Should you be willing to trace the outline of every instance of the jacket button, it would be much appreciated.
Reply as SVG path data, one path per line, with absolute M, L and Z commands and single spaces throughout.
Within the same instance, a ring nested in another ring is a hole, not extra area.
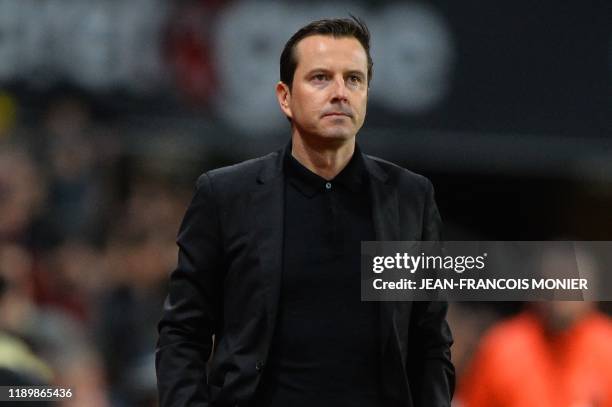
M 265 366 L 265 363 L 262 361 L 257 361 L 255 367 L 257 372 L 262 372 Z

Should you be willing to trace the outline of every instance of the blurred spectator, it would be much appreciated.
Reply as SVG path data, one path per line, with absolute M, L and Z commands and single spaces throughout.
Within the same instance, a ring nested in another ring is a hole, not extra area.
M 213 49 L 211 30 L 215 8 L 220 1 L 214 1 L 188 0 L 190 1 L 175 2 L 173 12 L 169 19 L 165 47 L 169 66 L 174 77 L 178 90 L 190 103 L 207 105 L 214 93 L 216 86 L 214 67 Z
M 464 376 L 460 379 L 457 397 L 461 407 L 612 407 L 612 320 L 597 311 L 594 303 L 586 301 L 551 301 L 531 304 L 520 314 L 493 327 L 485 336 Z M 545 275 L 552 275 L 554 271 L 547 269 L 550 265 L 576 264 L 576 257 L 559 252 L 544 256 L 543 270 Z M 581 270 L 580 274 L 588 273 L 591 287 L 596 287 L 593 270 Z
M 33 258 L 24 248 L 14 244 L 4 244 L 0 243 L 0 277 L 3 283 L 3 287 L 2 294 L 0 298 L 0 328 L 17 333 L 24 333 L 27 329 L 26 327 L 29 322 L 26 317 L 35 312 L 36 306 L 33 301 L 34 286 L 32 277 L 33 269 Z
M 0 336 L 0 385 L 32 385 L 37 384 L 41 385 L 50 382 L 53 376 L 52 370 L 37 356 L 33 353 L 25 343 L 16 337 L 8 333 L 6 329 L 16 324 L 16 321 L 6 321 L 12 319 L 13 315 L 9 316 L 5 313 L 10 307 L 6 306 L 5 300 L 7 291 L 10 291 L 9 286 L 12 282 L 0 273 L 0 307 L 2 318 Z M 0 266 L 2 269 L 6 269 L 6 261 L 1 261 Z M 4 252 L 1 256 L 5 257 Z
M 44 206 L 46 194 L 46 186 L 39 169 L 25 150 L 19 146 L 13 145 L 0 145 L 0 240 L 16 242 L 22 244 L 31 249 L 47 247 L 57 240 L 44 215 Z
M 148 378 L 142 378 L 143 374 L 138 372 L 140 366 L 148 360 L 153 361 L 154 344 L 150 340 L 154 335 L 159 312 L 163 302 L 166 276 L 169 269 L 164 256 L 165 248 L 153 238 L 144 234 L 118 237 L 109 248 L 109 255 L 121 261 L 116 263 L 120 268 L 113 271 L 117 275 L 116 285 L 102 295 L 98 312 L 98 343 L 104 356 L 109 379 L 113 390 L 113 398 L 127 406 L 135 405 L 136 399 L 156 394 L 154 369 L 148 371 Z
M 156 328 L 166 291 L 166 280 L 176 261 L 175 237 L 184 208 L 184 195 L 188 192 L 178 190 L 150 173 L 148 177 L 138 178 L 130 187 L 131 191 L 125 207 L 124 218 L 119 220 L 112 232 L 106 250 L 107 262 L 109 269 L 106 275 L 111 285 L 102 293 L 99 305 L 98 341 L 106 362 L 109 380 L 113 390 L 113 399 L 120 405 L 150 405 L 156 398 L 157 392 L 154 368 L 154 356 L 155 344 L 150 339 L 156 335 Z
M 65 358 L 60 368 L 62 373 L 53 384 L 65 388 L 71 388 L 73 392 L 74 397 L 60 401 L 60 407 L 79 407 L 83 406 L 92 407 L 107 407 L 111 405 L 111 401 L 108 396 L 104 367 L 100 358 L 95 352 L 91 350 L 73 354 L 71 358 Z
M 102 255 L 93 247 L 83 241 L 77 240 L 72 240 L 65 242 L 46 253 L 45 262 L 46 267 L 39 268 L 36 277 L 36 299 L 39 305 L 59 308 L 84 324 L 91 322 L 93 309 L 95 302 L 107 285 L 103 267 Z
M 49 192 L 50 218 L 63 238 L 88 238 L 95 229 L 101 210 L 102 181 L 97 170 L 97 157 L 92 130 L 91 115 L 89 107 L 83 99 L 77 97 L 63 96 L 53 103 L 47 113 L 45 124 L 48 142 Z
M 136 178 L 131 184 L 129 196 L 125 205 L 124 219 L 116 230 L 114 234 L 136 232 L 154 236 L 172 244 L 173 261 L 176 260 L 174 250 L 175 246 L 174 242 L 181 218 L 185 209 L 186 196 L 189 196 L 189 192 L 180 186 L 174 185 L 171 181 L 152 174 L 147 174 Z
M 13 334 L 30 344 L 33 351 L 52 368 L 53 376 L 50 384 L 61 385 L 72 388 L 76 395 L 80 392 L 79 403 L 66 405 L 104 406 L 105 391 L 104 372 L 84 326 L 59 309 L 50 307 L 44 308 L 35 303 L 33 294 L 34 290 L 32 265 L 34 260 L 24 248 L 10 244 L 0 244 L 0 276 L 5 283 L 0 302 L 0 329 Z
M 52 374 L 51 369 L 38 357 L 33 353 L 25 343 L 17 338 L 5 333 L 0 333 L 0 386 L 41 386 L 51 384 Z M 50 402 L 25 402 L 21 401 L 14 404 L 3 401 L 2 405 L 19 405 L 19 407 L 41 407 L 54 405 Z

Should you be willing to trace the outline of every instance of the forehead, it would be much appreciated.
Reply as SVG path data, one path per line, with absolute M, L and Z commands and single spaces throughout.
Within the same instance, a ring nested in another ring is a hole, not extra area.
M 297 69 L 307 70 L 312 68 L 319 67 L 333 68 L 340 66 L 345 69 L 367 71 L 367 55 L 361 43 L 355 37 L 335 37 L 324 35 L 312 35 L 301 40 L 296 44 L 295 51 L 295 55 L 297 63 Z

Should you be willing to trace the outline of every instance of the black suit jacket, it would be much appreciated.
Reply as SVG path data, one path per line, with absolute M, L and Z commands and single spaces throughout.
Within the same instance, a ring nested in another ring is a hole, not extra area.
M 159 326 L 159 337 L 156 355 L 156 365 L 161 406 L 194 406 L 245 405 L 254 393 L 264 368 L 275 324 L 280 289 L 284 200 L 283 150 L 259 158 L 205 173 L 199 177 L 195 194 L 183 220 L 177 239 L 179 250 L 178 266 L 170 276 L 169 291 Z M 381 374 L 384 392 L 407 406 L 438 407 L 449 406 L 454 387 L 454 369 L 450 359 L 451 334 L 445 319 L 447 304 L 443 302 L 381 302 Z M 369 175 L 376 240 L 439 240 L 441 223 L 431 183 L 425 178 L 388 162 L 364 155 L 365 166 Z

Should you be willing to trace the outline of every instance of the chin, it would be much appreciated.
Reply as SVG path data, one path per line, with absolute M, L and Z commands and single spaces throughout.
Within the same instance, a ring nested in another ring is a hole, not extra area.
M 352 129 L 340 128 L 330 129 L 322 133 L 322 134 L 325 139 L 342 141 L 351 139 L 355 137 L 356 133 Z

